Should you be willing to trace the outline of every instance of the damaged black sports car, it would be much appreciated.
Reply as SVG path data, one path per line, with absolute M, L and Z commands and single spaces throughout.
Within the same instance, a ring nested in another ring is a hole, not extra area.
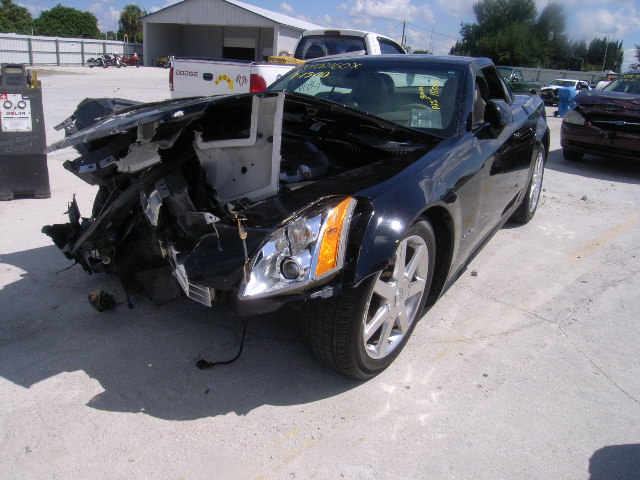
M 84 101 L 64 124 L 68 137 L 50 147 L 50 151 L 73 145 L 81 155 L 64 166 L 84 181 L 100 186 L 90 216 L 82 217 L 74 198 L 69 207 L 70 222 L 43 228 L 67 257 L 80 263 L 86 271 L 118 274 L 127 292 L 143 290 L 159 303 L 173 299 L 180 288 L 190 298 L 208 306 L 224 300 L 246 315 L 272 311 L 288 302 L 305 302 L 304 332 L 313 351 L 322 362 L 348 376 L 362 379 L 380 373 L 398 355 L 421 316 L 452 283 L 487 239 L 509 219 L 526 224 L 533 216 L 538 204 L 549 137 L 542 100 L 535 96 L 512 94 L 488 59 L 412 55 L 328 58 L 311 61 L 289 72 L 264 92 L 227 97 L 202 97 L 136 105 L 108 99 Z

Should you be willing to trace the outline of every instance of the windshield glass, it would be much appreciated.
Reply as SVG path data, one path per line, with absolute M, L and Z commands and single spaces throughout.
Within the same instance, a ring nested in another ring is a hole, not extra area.
M 554 80 L 548 85 L 551 86 L 572 87 L 576 86 L 576 82 L 571 80 Z
M 454 119 L 461 87 L 462 67 L 458 65 L 442 64 L 428 62 L 380 61 L 345 60 L 340 60 L 308 63 L 294 69 L 270 86 L 267 90 L 296 92 L 324 100 L 335 102 L 382 118 L 404 126 L 426 131 L 441 136 L 449 136 L 455 129 Z
M 606 91 L 612 91 L 616 92 L 636 94 L 640 94 L 640 73 L 628 73 L 630 74 L 625 74 L 605 87 L 603 90 Z
M 510 79 L 512 73 L 512 69 L 502 68 L 497 68 L 497 70 L 501 77 L 508 80 Z

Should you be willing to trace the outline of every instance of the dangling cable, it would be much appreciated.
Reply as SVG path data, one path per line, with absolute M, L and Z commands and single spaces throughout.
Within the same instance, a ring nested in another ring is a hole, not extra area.
M 235 357 L 231 359 L 226 361 L 210 362 L 206 360 L 201 359 L 196 362 L 196 367 L 202 370 L 211 368 L 217 365 L 224 365 L 232 363 L 236 361 L 240 357 L 242 353 L 245 340 L 246 332 L 249 321 L 248 319 L 241 322 L 244 324 L 243 327 L 239 350 Z

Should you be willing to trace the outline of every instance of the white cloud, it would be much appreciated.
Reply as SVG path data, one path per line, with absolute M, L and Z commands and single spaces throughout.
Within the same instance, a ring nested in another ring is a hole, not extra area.
M 148 13 L 153 13 L 160 10 L 168 7 L 177 3 L 181 0 L 167 0 L 163 5 L 159 6 L 152 6 L 148 11 Z
M 468 21 L 475 20 L 475 16 L 473 12 L 473 2 L 468 0 L 437 0 L 438 7 L 446 14 L 461 19 L 466 18 Z M 549 0 L 543 0 L 546 2 Z
M 280 5 L 280 9 L 284 12 L 288 14 L 290 14 L 294 12 L 294 10 L 292 6 L 286 2 L 282 2 Z
M 110 31 L 116 31 L 118 27 L 118 23 L 121 11 L 107 4 L 112 2 L 108 1 L 98 1 L 92 4 L 91 4 L 88 10 L 95 15 L 98 20 L 98 29 L 103 32 Z
M 604 8 L 598 8 L 580 9 L 574 12 L 567 23 L 567 31 L 572 38 L 581 38 L 590 39 L 596 36 L 614 35 L 618 38 L 625 34 L 640 31 L 640 13 L 633 4 L 616 10 Z
M 434 21 L 434 16 L 428 4 L 414 5 L 411 0 L 388 0 L 384 1 L 378 0 L 351 0 L 345 6 L 349 15 L 359 20 L 363 18 L 368 19 L 376 18 L 391 19 L 400 21 L 409 19 L 418 20 L 424 19 L 430 22 Z
M 331 26 L 336 27 L 341 26 L 336 24 L 336 23 L 333 19 L 328 13 L 316 18 L 313 18 L 305 14 L 294 9 L 290 4 L 286 2 L 282 2 L 279 6 L 281 12 L 286 14 L 290 16 L 310 23 L 327 27 Z M 345 28 L 343 25 L 341 28 Z
M 34 19 L 37 18 L 44 9 L 42 6 L 37 6 L 24 4 L 20 3 L 15 3 L 19 6 L 26 8 Z

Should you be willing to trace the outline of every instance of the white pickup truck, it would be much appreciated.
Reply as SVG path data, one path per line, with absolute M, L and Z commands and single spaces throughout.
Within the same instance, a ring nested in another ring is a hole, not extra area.
M 262 90 L 303 61 L 326 56 L 343 55 L 353 55 L 406 54 L 405 50 L 395 41 L 385 36 L 371 32 L 356 30 L 315 30 L 304 32 L 297 45 L 291 63 L 284 63 L 286 58 L 270 57 L 274 62 L 257 62 L 223 59 L 201 59 L 175 58 L 170 71 L 169 82 L 172 98 L 206 95 L 219 95 L 258 92 Z

